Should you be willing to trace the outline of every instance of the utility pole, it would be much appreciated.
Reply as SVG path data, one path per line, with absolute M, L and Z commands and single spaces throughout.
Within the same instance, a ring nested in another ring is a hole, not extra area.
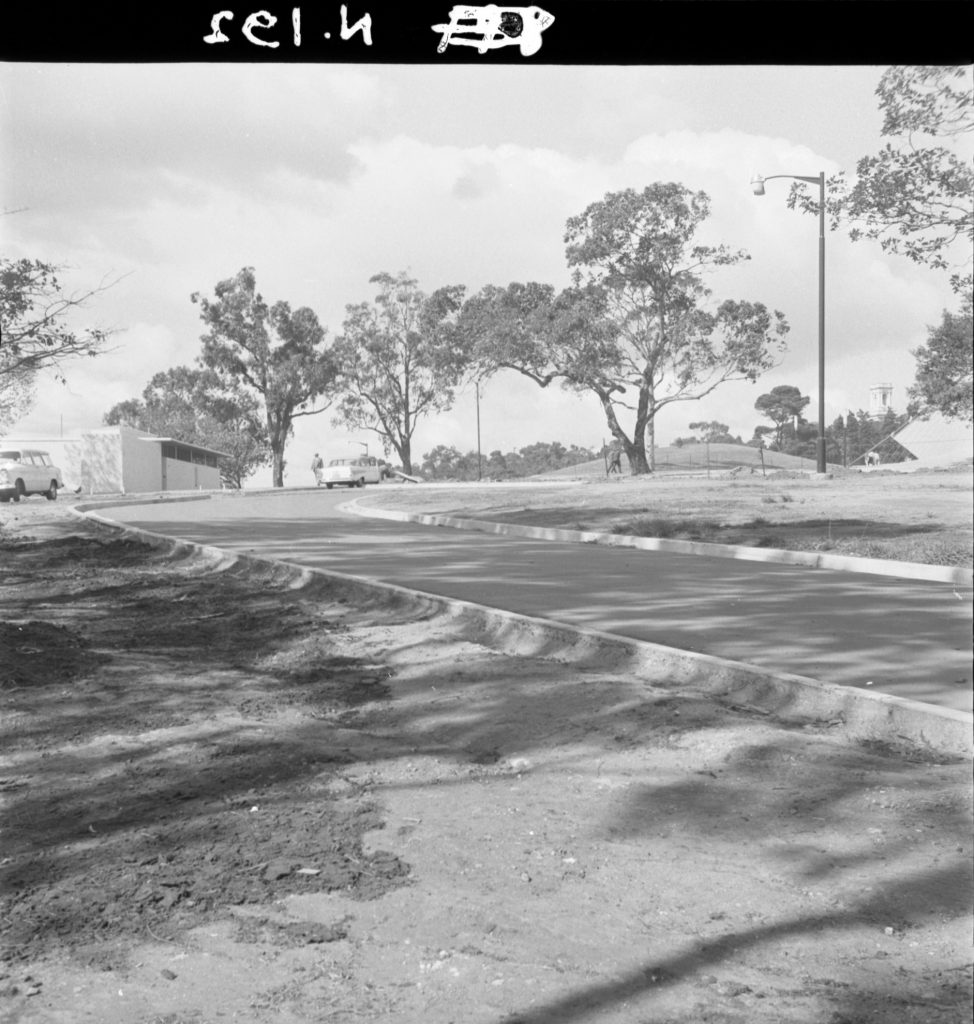
M 477 478 L 479 482 L 482 478 L 481 433 L 480 424 L 479 380 L 475 384 L 476 421 L 477 437 Z

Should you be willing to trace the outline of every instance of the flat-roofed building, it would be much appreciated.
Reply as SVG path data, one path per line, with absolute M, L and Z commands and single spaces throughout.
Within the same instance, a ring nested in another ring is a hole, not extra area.
M 27 447 L 46 450 L 62 472 L 66 488 L 88 494 L 123 494 L 170 491 L 216 490 L 222 488 L 219 461 L 225 453 L 170 437 L 155 436 L 123 424 L 82 431 L 75 436 L 54 438 L 34 437 L 29 438 L 9 437 L 2 440 L 5 447 Z

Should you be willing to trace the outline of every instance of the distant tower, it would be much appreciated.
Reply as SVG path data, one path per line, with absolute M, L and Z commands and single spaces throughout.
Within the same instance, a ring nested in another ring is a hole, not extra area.
M 869 410 L 870 416 L 880 418 L 884 417 L 888 411 L 892 410 L 892 394 L 893 388 L 891 383 L 882 383 L 870 386 L 870 397 Z

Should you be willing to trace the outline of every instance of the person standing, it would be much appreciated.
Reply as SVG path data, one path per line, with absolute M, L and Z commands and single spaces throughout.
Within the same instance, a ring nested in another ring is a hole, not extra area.
M 610 449 L 610 456 L 607 470 L 607 474 L 617 473 L 621 474 L 621 458 L 622 452 L 617 442 Z
M 311 464 L 311 468 L 315 478 L 316 486 L 320 486 L 322 482 L 323 461 L 319 453 L 315 453 L 314 457 Z

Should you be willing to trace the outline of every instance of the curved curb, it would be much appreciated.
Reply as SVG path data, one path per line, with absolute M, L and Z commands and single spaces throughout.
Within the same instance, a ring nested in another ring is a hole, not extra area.
M 71 507 L 72 513 L 85 515 L 91 510 L 102 508 L 110 508 L 131 506 L 206 501 L 212 500 L 213 495 L 209 493 L 193 493 L 195 494 L 167 496 L 160 494 L 154 497 L 143 496 L 130 498 L 120 497 L 116 499 L 108 498 L 96 501 L 86 500 Z
M 625 670 L 641 675 L 652 685 L 667 688 L 698 687 L 733 710 L 823 721 L 841 727 L 848 738 L 912 746 L 936 753 L 968 758 L 974 755 L 974 715 L 885 694 L 868 692 L 787 673 L 776 673 L 734 661 L 630 639 L 586 627 L 576 627 L 382 582 L 199 544 L 120 524 L 85 507 L 75 506 L 71 512 L 103 528 L 163 550 L 199 556 L 210 569 L 225 570 L 237 567 L 282 573 L 294 588 L 322 580 L 361 607 L 394 606 L 425 615 L 441 614 L 451 618 L 458 633 L 511 656 L 547 658 L 607 670 Z
M 971 586 L 974 581 L 974 571 L 956 567 L 810 552 L 643 537 L 501 523 L 475 519 L 416 513 L 365 506 L 358 499 L 339 506 L 341 510 L 368 518 L 377 518 L 526 538 L 599 545 L 780 564 Z

